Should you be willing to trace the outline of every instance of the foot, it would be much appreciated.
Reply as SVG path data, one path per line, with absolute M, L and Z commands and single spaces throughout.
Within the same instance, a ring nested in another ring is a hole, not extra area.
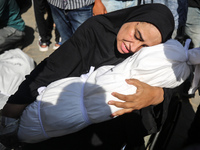
M 56 42 L 53 48 L 55 50 L 59 48 L 61 44 L 61 42 Z
M 46 42 L 41 42 L 41 39 L 38 43 L 39 50 L 43 52 L 48 51 L 48 48 L 50 43 L 48 42 L 44 43 Z

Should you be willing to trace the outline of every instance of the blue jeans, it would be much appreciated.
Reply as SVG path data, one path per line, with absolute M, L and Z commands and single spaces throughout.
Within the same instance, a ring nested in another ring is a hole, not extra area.
M 194 47 L 200 47 L 200 9 L 198 8 L 188 7 L 187 21 L 186 24 L 185 28 L 185 32 L 191 39 L 193 43 Z
M 104 5 L 106 8 L 107 12 L 117 11 L 115 10 L 117 10 L 126 8 L 136 6 L 138 4 L 137 0 L 101 0 Z
M 50 4 L 49 4 L 51 9 L 54 22 L 55 23 L 57 28 L 59 32 L 63 43 L 68 40 L 80 25 L 89 18 L 92 17 L 93 13 L 92 9 L 93 7 L 93 5 L 86 6 L 79 9 L 71 10 L 64 10 L 54 6 Z

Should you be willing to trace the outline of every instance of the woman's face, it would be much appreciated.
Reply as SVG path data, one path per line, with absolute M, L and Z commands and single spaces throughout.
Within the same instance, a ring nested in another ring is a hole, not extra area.
M 120 29 L 117 35 L 117 48 L 119 52 L 123 54 L 128 53 L 132 53 L 136 52 L 142 48 L 143 47 L 151 46 L 156 45 L 161 43 L 162 39 L 161 34 L 157 28 L 153 25 L 149 23 L 141 22 L 130 22 L 123 24 L 123 25 Z

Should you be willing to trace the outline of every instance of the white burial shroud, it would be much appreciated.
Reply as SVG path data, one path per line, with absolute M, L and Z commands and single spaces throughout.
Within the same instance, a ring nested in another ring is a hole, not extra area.
M 30 57 L 20 49 L 18 48 L 14 49 L 8 50 L 1 54 L 0 57 L 0 108 L 1 110 L 7 101 L 10 95 L 14 94 L 17 90 L 22 81 L 25 79 L 25 75 L 29 74 L 34 68 L 35 66 L 33 59 Z

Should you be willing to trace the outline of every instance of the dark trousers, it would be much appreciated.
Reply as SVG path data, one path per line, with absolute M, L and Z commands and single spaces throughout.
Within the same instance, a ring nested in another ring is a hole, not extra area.
M 53 20 L 50 8 L 48 4 L 47 0 L 33 0 L 34 4 L 34 9 L 36 22 L 40 37 L 41 37 L 41 41 L 47 43 L 45 42 L 50 42 L 51 37 L 52 37 L 51 33 L 53 29 Z M 44 15 L 47 14 L 47 16 Z

